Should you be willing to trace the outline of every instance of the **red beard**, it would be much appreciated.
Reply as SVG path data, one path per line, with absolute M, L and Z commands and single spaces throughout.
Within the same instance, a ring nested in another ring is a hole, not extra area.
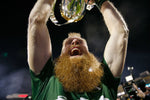
M 56 63 L 55 70 L 56 77 L 57 77 L 62 84 L 65 91 L 74 92 L 80 92 L 78 93 L 85 92 L 89 92 L 91 91 L 101 84 L 101 78 L 103 75 L 103 70 L 101 66 L 101 64 L 96 58 L 93 54 L 89 53 L 81 56 L 69 58 L 71 57 L 66 55 L 61 55 L 58 59 Z

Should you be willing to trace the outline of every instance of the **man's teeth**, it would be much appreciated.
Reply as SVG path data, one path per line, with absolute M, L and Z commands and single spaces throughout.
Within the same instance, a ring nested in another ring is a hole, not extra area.
M 80 50 L 77 48 L 73 48 L 71 51 L 71 55 L 79 55 L 80 54 Z
M 72 52 L 75 50 L 80 50 L 78 48 L 74 48 L 73 47 Z

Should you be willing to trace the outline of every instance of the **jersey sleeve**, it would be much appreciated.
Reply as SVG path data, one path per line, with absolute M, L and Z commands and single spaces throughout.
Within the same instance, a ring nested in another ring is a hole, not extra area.
M 117 77 L 114 77 L 108 66 L 108 65 L 103 57 L 102 64 L 104 72 L 104 75 L 102 79 L 102 82 L 107 86 L 114 89 L 116 91 L 120 82 L 120 77 L 122 76 L 115 78 Z
M 47 84 L 50 78 L 53 74 L 54 65 L 52 59 L 52 57 L 50 58 L 49 59 L 47 62 L 39 75 L 35 75 L 35 73 L 31 70 L 30 69 L 31 81 L 32 95 L 33 98 L 36 98 L 37 94 L 39 94 L 42 90 Z

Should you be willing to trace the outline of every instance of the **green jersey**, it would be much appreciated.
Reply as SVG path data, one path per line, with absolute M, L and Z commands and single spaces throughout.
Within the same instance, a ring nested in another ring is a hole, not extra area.
M 79 93 L 73 92 L 67 92 L 63 90 L 63 86 L 62 85 L 59 81 L 58 78 L 56 78 L 53 72 L 54 68 L 54 66 L 52 60 L 53 59 L 49 59 L 48 61 L 39 75 L 35 75 L 30 69 L 31 75 L 32 93 L 32 100 L 116 100 L 117 94 L 117 90 L 120 80 L 120 78 L 114 78 L 110 70 L 105 61 L 105 60 L 102 61 L 103 65 L 104 73 L 104 75 L 101 81 L 102 83 L 100 87 L 95 87 L 97 88 L 90 92 Z

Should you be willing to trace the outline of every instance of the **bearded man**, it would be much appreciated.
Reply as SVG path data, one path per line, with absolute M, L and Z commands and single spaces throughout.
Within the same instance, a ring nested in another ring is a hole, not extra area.
M 35 100 L 116 100 L 117 94 L 117 88 L 120 81 L 120 77 L 124 67 L 125 60 L 127 48 L 128 36 L 128 29 L 126 24 L 123 18 L 118 11 L 110 1 L 104 0 L 99 2 L 96 0 L 97 5 L 99 5 L 99 9 L 103 17 L 110 34 L 110 37 L 106 45 L 104 53 L 104 58 L 100 63 L 98 60 L 93 54 L 89 52 L 86 40 L 82 38 L 79 33 L 69 33 L 67 38 L 64 40 L 62 48 L 61 53 L 55 64 L 53 63 L 52 56 L 52 52 L 51 41 L 47 27 L 46 23 L 50 15 L 50 11 L 52 10 L 52 5 L 55 0 L 38 0 L 31 12 L 29 17 L 28 34 L 28 62 L 30 69 L 31 74 L 32 90 L 32 99 Z M 90 2 L 94 2 L 93 0 Z

